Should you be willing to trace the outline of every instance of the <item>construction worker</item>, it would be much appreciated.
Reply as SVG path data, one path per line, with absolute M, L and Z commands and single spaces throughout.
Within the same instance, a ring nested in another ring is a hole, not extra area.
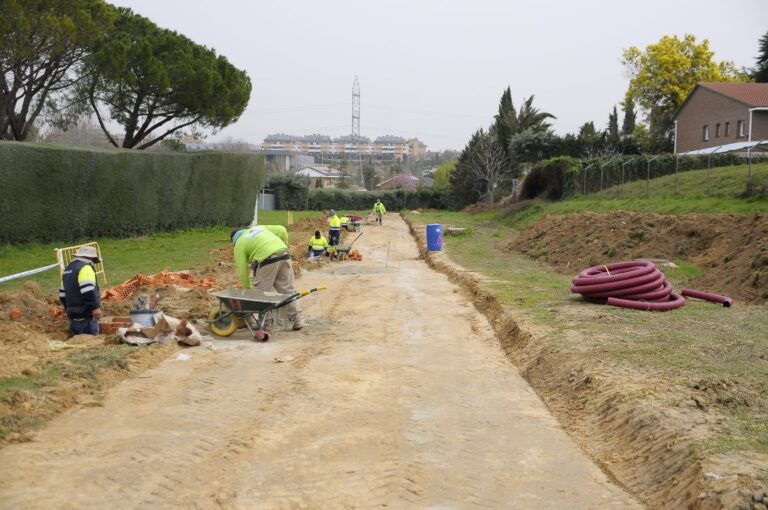
M 231 240 L 234 247 L 234 255 L 238 275 L 243 289 L 251 289 L 249 269 L 253 268 L 254 289 L 267 292 L 274 290 L 282 294 L 292 294 L 296 292 L 294 286 L 294 275 L 291 260 L 286 243 L 264 226 L 256 226 L 246 229 L 234 229 L 231 233 Z M 297 302 L 295 301 L 285 306 L 286 311 L 295 331 L 304 328 L 303 315 Z
M 312 257 L 317 257 L 322 255 L 325 253 L 328 246 L 328 242 L 325 237 L 322 236 L 319 230 L 316 230 L 313 237 L 310 239 L 308 249 L 308 255 Z
M 341 222 L 339 217 L 332 208 L 329 212 L 329 217 L 328 221 L 329 227 L 329 245 L 334 247 L 339 245 L 340 241 L 341 229 Z
M 95 247 L 91 246 L 81 246 L 74 254 L 74 258 L 66 267 L 62 275 L 61 285 L 59 291 L 59 298 L 66 311 L 69 321 L 69 329 L 73 335 L 87 334 L 96 336 L 99 332 L 99 320 L 101 316 L 100 303 L 100 294 L 95 272 L 94 265 L 101 262 Z
M 377 199 L 373 207 L 373 212 L 376 216 L 376 220 L 379 225 L 383 224 L 382 223 L 382 217 L 386 212 L 385 206 L 380 199 Z

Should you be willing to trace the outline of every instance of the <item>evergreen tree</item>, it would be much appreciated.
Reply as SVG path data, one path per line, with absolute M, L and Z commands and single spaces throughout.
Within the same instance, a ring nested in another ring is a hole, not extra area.
M 631 136 L 635 129 L 636 119 L 636 114 L 634 108 L 634 100 L 628 99 L 622 103 L 622 107 L 624 115 L 621 132 L 622 136 Z
M 494 130 L 498 144 L 502 147 L 505 154 L 508 158 L 508 145 L 511 137 L 518 132 L 517 125 L 517 114 L 512 100 L 510 87 L 507 87 L 503 93 L 499 104 L 498 113 L 495 117 Z
M 759 54 L 756 58 L 756 65 L 750 74 L 751 78 L 760 83 L 768 83 L 768 31 L 759 40 Z
M 613 144 L 617 144 L 620 138 L 619 135 L 618 119 L 618 115 L 616 106 L 614 106 L 612 113 L 609 114 L 609 119 L 607 133 L 607 139 L 608 143 Z

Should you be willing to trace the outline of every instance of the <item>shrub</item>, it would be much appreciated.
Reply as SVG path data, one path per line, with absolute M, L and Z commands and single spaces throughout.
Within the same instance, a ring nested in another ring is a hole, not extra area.
M 243 153 L 169 153 L 75 148 L 0 141 L 0 243 L 66 241 L 105 236 L 122 237 L 159 231 L 227 224 L 241 224 L 250 222 L 253 216 L 256 195 L 264 180 L 264 162 L 262 156 Z
M 523 181 L 521 189 L 521 198 L 525 200 L 539 197 L 551 200 L 557 200 L 575 193 L 577 186 L 577 180 L 579 169 L 579 160 L 569 157 L 556 157 L 541 162 L 535 166 Z

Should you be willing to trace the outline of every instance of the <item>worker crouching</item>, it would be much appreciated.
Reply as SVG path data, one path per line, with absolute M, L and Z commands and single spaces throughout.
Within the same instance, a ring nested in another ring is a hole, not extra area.
M 325 237 L 322 236 L 319 230 L 314 232 L 314 236 L 310 239 L 308 247 L 308 256 L 313 257 L 317 257 L 321 256 L 325 254 L 328 246 L 328 242 Z
M 233 230 L 231 234 L 231 240 L 234 246 L 234 256 L 237 270 L 241 285 L 245 289 L 251 289 L 250 268 L 253 272 L 253 288 L 260 291 L 269 292 L 273 289 L 282 294 L 295 294 L 293 268 L 287 245 L 279 237 L 263 226 L 255 226 L 247 229 Z M 303 315 L 297 302 L 295 301 L 285 307 L 294 330 L 301 330 L 304 326 Z
M 66 267 L 62 275 L 61 285 L 59 291 L 59 297 L 68 317 L 70 332 L 74 335 L 84 334 L 95 335 L 99 334 L 99 320 L 101 316 L 100 303 L 100 294 L 95 272 L 94 265 L 101 261 L 94 246 L 81 246 L 74 254 L 74 258 Z

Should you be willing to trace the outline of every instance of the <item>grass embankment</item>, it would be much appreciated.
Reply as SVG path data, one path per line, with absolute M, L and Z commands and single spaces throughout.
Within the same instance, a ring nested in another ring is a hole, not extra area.
M 437 223 L 471 228 L 471 234 L 445 238 L 447 255 L 456 263 L 487 278 L 481 283 L 514 315 L 534 326 L 547 330 L 541 338 L 547 353 L 571 353 L 582 358 L 618 366 L 628 366 L 640 373 L 648 373 L 655 382 L 666 381 L 670 390 L 682 389 L 669 406 L 690 409 L 697 405 L 718 410 L 726 419 L 716 432 L 697 444 L 703 453 L 723 453 L 768 452 L 768 355 L 765 342 L 768 318 L 765 307 L 737 307 L 728 309 L 693 300 L 681 309 L 667 313 L 648 313 L 588 304 L 569 292 L 571 275 L 558 274 L 546 266 L 504 248 L 516 232 L 508 226 L 521 223 L 519 218 L 502 218 L 492 213 L 474 214 L 428 212 L 420 215 L 408 214 L 411 221 L 422 224 Z M 663 269 L 677 289 L 699 273 L 699 269 L 684 261 L 677 261 L 680 269 Z
M 231 227 L 217 227 L 161 233 L 126 239 L 104 238 L 95 239 L 99 244 L 105 260 L 106 275 L 110 285 L 115 285 L 139 273 L 150 274 L 158 272 L 166 268 L 172 271 L 199 269 L 214 262 L 215 255 L 210 251 L 227 246 Z M 68 246 L 61 243 L 30 243 L 23 245 L 7 245 L 0 247 L 0 277 L 55 263 L 54 248 Z M 57 289 L 60 283 L 58 271 L 54 269 L 28 277 L 0 284 L 0 292 L 18 289 L 26 281 L 32 281 L 38 284 L 43 292 L 47 294 Z M 260 211 L 259 218 L 260 224 L 287 224 L 287 211 Z M 292 212 L 294 223 L 306 217 L 315 217 L 321 213 L 312 211 Z
M 609 198 L 680 198 L 684 199 L 716 197 L 733 198 L 746 192 L 749 169 L 748 165 L 739 165 L 714 168 L 710 170 L 696 170 L 680 172 L 677 177 L 673 175 L 653 178 L 649 181 L 641 180 L 627 183 L 623 186 L 616 185 L 595 194 L 595 196 Z M 768 190 L 768 163 L 752 164 L 752 189 L 765 195 Z M 617 170 L 613 169 L 614 175 Z
M 505 226 L 519 229 L 545 215 L 579 214 L 585 212 L 607 213 L 618 210 L 664 214 L 733 214 L 744 215 L 768 211 L 768 197 L 764 191 L 761 196 L 739 199 L 735 198 L 745 191 L 747 170 L 745 165 L 712 169 L 711 179 L 707 185 L 707 169 L 679 173 L 679 192 L 675 194 L 675 175 L 666 176 L 650 180 L 650 197 L 646 192 L 646 180 L 627 183 L 624 187 L 614 186 L 602 192 L 558 202 L 549 202 L 541 200 L 530 200 L 519 210 L 508 214 L 494 211 L 476 214 L 475 218 L 491 221 Z M 753 165 L 753 180 L 755 189 L 768 189 L 768 163 Z

